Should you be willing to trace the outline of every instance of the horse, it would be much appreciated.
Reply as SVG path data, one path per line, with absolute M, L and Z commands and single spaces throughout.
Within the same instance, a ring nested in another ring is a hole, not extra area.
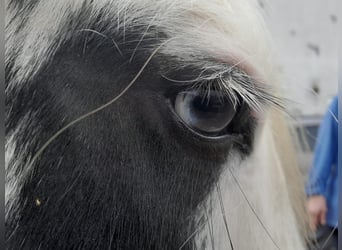
M 5 102 L 6 152 L 5 233 L 7 249 L 243 249 L 304 249 L 307 231 L 307 223 L 304 204 L 304 189 L 296 158 L 296 141 L 291 132 L 279 86 L 281 81 L 274 57 L 271 39 L 257 2 L 250 0 L 158 0 L 106 0 L 96 1 L 74 0 L 6 0 L 6 69 Z

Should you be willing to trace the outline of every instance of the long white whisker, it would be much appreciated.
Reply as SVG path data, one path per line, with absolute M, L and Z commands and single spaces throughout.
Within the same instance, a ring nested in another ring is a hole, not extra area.
M 111 41 L 114 45 L 115 47 L 118 51 L 121 56 L 123 56 L 122 52 L 119 47 L 117 43 L 113 40 L 115 39 L 110 38 L 107 36 L 95 30 L 91 29 L 82 29 L 78 31 L 84 32 L 83 31 L 87 32 L 91 32 L 96 34 Z
M 231 238 L 231 236 L 229 230 L 226 216 L 223 202 L 222 197 L 221 190 L 219 184 L 216 184 L 216 189 L 218 194 L 221 211 L 222 217 L 223 218 L 226 230 L 230 245 L 231 249 L 232 250 L 234 250 L 233 244 Z
M 208 213 L 206 208 L 205 207 L 204 205 L 203 208 L 204 209 L 207 221 L 208 228 L 211 240 L 212 248 L 214 250 L 215 250 L 214 242 L 213 231 L 212 225 L 211 225 Z
M 75 124 L 96 113 L 106 108 L 115 102 L 129 90 L 130 88 L 136 81 L 142 73 L 154 56 L 160 49 L 164 45 L 172 39 L 169 39 L 164 42 L 157 47 L 152 53 L 138 72 L 129 84 L 125 87 L 123 91 L 114 98 L 108 102 L 101 106 L 85 114 L 74 120 L 59 130 L 52 136 L 50 138 L 37 152 L 33 157 L 30 163 L 30 166 L 34 165 L 33 164 L 45 149 L 57 138 L 65 131 L 69 128 Z
M 339 227 L 335 226 L 325 241 L 321 248 L 324 249 L 325 245 L 326 246 L 330 239 L 333 235 L 337 229 Z
M 234 181 L 237 185 L 238 188 L 242 194 L 248 205 L 255 216 L 264 230 L 271 240 L 275 246 L 276 248 L 280 250 L 280 248 L 275 241 L 265 226 L 256 212 L 254 208 L 250 202 L 242 188 L 237 179 L 230 168 L 229 167 L 229 171 L 234 180 Z
M 206 221 L 200 225 L 191 235 L 187 238 L 179 248 L 179 250 L 183 249 L 184 246 L 198 233 L 207 223 L 207 221 Z

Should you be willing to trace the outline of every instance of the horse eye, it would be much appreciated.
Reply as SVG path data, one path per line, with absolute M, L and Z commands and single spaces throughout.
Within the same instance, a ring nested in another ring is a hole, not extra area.
M 236 112 L 234 105 L 230 99 L 223 96 L 221 92 L 212 90 L 208 93 L 201 91 L 186 91 L 178 93 L 174 102 L 174 109 L 176 113 L 186 125 L 197 132 L 210 136 L 216 136 L 223 133 L 225 129 L 230 123 L 234 117 Z

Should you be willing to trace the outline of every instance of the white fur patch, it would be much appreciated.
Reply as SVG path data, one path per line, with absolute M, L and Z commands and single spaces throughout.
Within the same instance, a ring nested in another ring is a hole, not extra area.
M 12 219 L 12 216 L 16 216 L 19 208 L 17 204 L 22 185 L 27 178 L 31 170 L 29 167 L 30 166 L 29 162 L 25 163 L 23 160 L 23 156 L 24 152 L 27 152 L 27 145 L 17 145 L 16 138 L 20 132 L 22 128 L 29 119 L 30 115 L 26 115 L 17 126 L 15 131 L 11 132 L 10 134 L 6 135 L 5 152 L 5 176 L 6 180 L 5 197 L 5 219 Z
M 38 3 L 29 20 L 18 37 L 16 31 L 21 19 L 15 18 L 16 14 L 13 10 L 9 9 L 6 31 L 6 51 L 8 60 L 14 60 L 13 70 L 16 76 L 11 85 L 26 81 L 33 77 L 39 69 L 55 52 L 68 34 L 68 30 L 65 29 L 66 25 L 75 14 L 88 7 L 91 11 L 89 21 L 99 13 L 103 11 L 103 16 L 113 20 L 112 26 L 124 33 L 127 27 L 147 26 L 146 33 L 153 32 L 147 28 L 155 26 L 173 39 L 163 48 L 162 52 L 168 55 L 175 56 L 187 63 L 201 64 L 205 67 L 205 61 L 208 57 L 232 64 L 239 64 L 247 69 L 253 65 L 250 73 L 257 72 L 257 77 L 264 78 L 265 74 L 269 77 L 273 69 L 269 61 L 271 54 L 269 39 L 261 17 L 258 13 L 256 4 L 250 5 L 255 1 L 243 0 L 217 0 L 211 1 L 201 0 L 185 1 L 177 0 L 171 1 L 167 0 L 157 1 L 146 0 L 142 1 L 112 1 L 108 0 L 89 2 L 78 0 L 66 0 L 62 1 L 46 0 Z M 88 29 L 86 23 L 79 29 Z M 147 34 L 141 34 L 142 38 Z
M 253 154 L 245 160 L 238 159 L 237 152 L 230 154 L 229 161 L 225 167 L 225 171 L 221 178 L 219 185 L 222 195 L 223 205 L 231 239 L 234 249 L 243 250 L 262 250 L 266 249 L 297 250 L 305 249 L 290 200 L 286 182 L 284 176 L 283 167 L 278 157 L 279 153 L 275 151 L 274 136 L 269 125 L 265 124 L 258 138 Z M 231 249 L 228 234 L 225 225 L 217 189 L 214 189 L 206 204 L 207 210 L 213 209 L 209 217 L 209 221 L 204 229 L 195 237 L 198 248 L 205 241 L 208 249 Z M 244 193 L 249 201 L 244 198 Z

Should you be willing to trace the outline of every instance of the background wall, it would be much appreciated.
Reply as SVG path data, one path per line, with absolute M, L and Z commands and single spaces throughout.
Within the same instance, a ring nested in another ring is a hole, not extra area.
M 265 11 L 267 24 L 270 29 L 278 55 L 279 69 L 283 72 L 285 85 L 283 89 L 286 96 L 291 101 L 289 107 L 289 111 L 294 118 L 295 124 L 300 131 L 304 131 L 304 133 L 299 133 L 300 137 L 304 136 L 309 144 L 309 149 L 304 147 L 302 152 L 299 153 L 300 164 L 304 174 L 306 174 L 312 163 L 314 144 L 315 146 L 317 132 L 322 116 L 325 112 L 332 97 L 337 94 L 338 84 L 338 38 L 337 34 L 338 30 L 338 0 L 258 0 L 260 5 Z
M 325 111 L 328 104 L 332 97 L 337 94 L 338 80 L 338 41 L 337 37 L 338 25 L 338 10 L 337 6 L 338 0 L 259 0 L 260 5 L 265 9 L 266 15 L 266 21 L 271 31 L 279 56 L 278 60 L 279 66 L 286 78 L 287 86 L 283 88 L 287 97 L 295 102 L 290 105 L 290 110 L 293 115 L 304 116 L 316 116 L 320 117 Z

